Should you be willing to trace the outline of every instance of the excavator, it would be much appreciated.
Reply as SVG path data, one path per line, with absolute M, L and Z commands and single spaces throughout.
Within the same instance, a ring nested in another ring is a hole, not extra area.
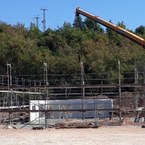
M 111 29 L 124 36 L 140 45 L 144 48 L 145 48 L 145 39 L 141 37 L 136 35 L 133 33 L 118 26 L 114 24 L 103 19 L 98 16 L 93 15 L 83 10 L 78 7 L 77 9 L 76 7 L 76 17 L 80 15 L 82 15 L 88 18 L 97 22 L 102 25 Z

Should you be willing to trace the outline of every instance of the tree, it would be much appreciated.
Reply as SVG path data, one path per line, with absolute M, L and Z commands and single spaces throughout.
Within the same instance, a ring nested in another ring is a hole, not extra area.
M 73 28 L 79 28 L 81 30 L 85 29 L 84 28 L 84 24 L 83 24 L 81 16 L 76 16 L 74 20 L 73 26 L 75 27 Z
M 141 35 L 145 36 L 145 26 L 142 25 L 140 26 L 135 29 L 135 33 Z
M 95 21 L 88 18 L 87 17 L 84 21 L 85 28 L 91 30 L 101 33 L 105 32 L 104 31 L 102 27 L 101 29 L 101 26 L 96 22 Z
M 37 26 L 36 27 L 34 23 L 31 23 L 30 30 L 29 28 L 28 34 L 29 38 L 33 39 L 34 40 L 39 41 L 40 37 L 41 39 L 42 34 L 43 33 L 39 30 Z
M 122 40 L 125 38 L 123 37 L 115 31 L 109 28 L 107 28 L 106 30 L 109 40 L 110 38 L 111 44 L 112 42 L 119 46 L 123 45 L 122 44 Z M 126 27 L 123 21 L 122 22 L 118 22 L 118 25 L 116 25 L 125 29 Z M 111 22 L 111 21 L 110 20 L 110 22 Z

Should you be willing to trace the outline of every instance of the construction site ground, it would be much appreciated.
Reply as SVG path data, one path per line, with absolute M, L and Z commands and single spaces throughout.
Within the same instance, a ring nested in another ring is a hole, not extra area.
M 41 130 L 23 129 L 4 129 L 4 125 L 0 127 L 0 143 L 4 145 L 55 145 L 144 145 L 145 143 L 145 128 L 143 128 L 139 125 L 135 126 L 131 125 L 124 125 L 120 126 L 101 126 L 98 128 L 87 128 L 77 129 L 73 128 L 69 129 L 60 129 L 50 128 Z

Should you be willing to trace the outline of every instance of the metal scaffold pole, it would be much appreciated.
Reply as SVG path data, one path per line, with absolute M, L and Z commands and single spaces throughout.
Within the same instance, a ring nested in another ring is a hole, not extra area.
M 144 114 L 143 112 L 144 116 L 144 123 L 145 121 L 145 86 L 144 89 Z M 143 75 L 144 79 L 144 86 L 145 84 L 145 64 L 143 64 L 143 69 L 144 71 Z
M 7 63 L 7 86 L 8 86 L 7 100 L 5 100 L 10 102 L 10 107 L 12 107 L 12 91 L 10 91 L 12 86 L 12 73 L 11 73 L 11 64 Z M 10 116 L 10 112 L 9 112 L 9 117 L 8 117 L 9 118 L 9 126 L 11 122 L 10 119 L 12 117 Z M 11 97 L 9 98 L 9 97 Z M 10 99 L 10 100 L 9 99 Z M 8 105 L 9 105 L 9 104 Z
M 138 122 L 139 120 L 139 115 L 137 109 L 138 111 L 138 102 L 139 96 L 137 86 L 135 86 L 135 122 Z M 137 61 L 135 64 L 135 71 L 134 69 L 135 77 L 135 85 L 138 85 L 138 74 Z
M 84 78 L 84 66 L 82 61 L 81 64 L 81 78 L 82 92 L 82 119 L 84 119 L 84 111 L 83 113 L 84 106 L 84 102 L 85 92 L 84 83 L 85 85 Z
M 44 63 L 44 85 L 46 89 L 46 96 L 45 105 L 45 109 L 48 110 L 48 83 L 47 70 L 47 63 Z M 48 113 L 49 112 L 45 111 L 45 128 L 49 127 L 48 126 L 47 121 Z
M 121 71 L 120 60 L 118 60 L 118 78 L 119 92 L 119 119 L 121 125 L 121 116 L 122 118 L 121 109 Z

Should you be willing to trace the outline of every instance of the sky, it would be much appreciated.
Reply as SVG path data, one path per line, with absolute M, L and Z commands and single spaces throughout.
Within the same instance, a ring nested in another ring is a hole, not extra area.
M 144 25 L 145 27 L 145 0 L 0 0 L 0 21 L 8 24 L 15 25 L 18 23 L 22 23 L 23 24 L 27 27 L 29 27 L 31 22 L 37 23 L 35 17 L 39 16 L 40 17 L 39 22 L 39 28 L 42 29 L 42 11 L 39 9 L 45 8 L 47 9 L 46 14 L 46 28 L 56 29 L 59 27 L 63 26 L 64 22 L 68 22 L 73 23 L 75 16 L 75 11 L 77 7 L 79 7 L 84 10 L 92 14 L 100 17 L 108 21 L 110 20 L 115 24 L 122 21 L 124 22 L 127 28 L 127 29 L 134 30 L 138 27 L 142 25 Z

